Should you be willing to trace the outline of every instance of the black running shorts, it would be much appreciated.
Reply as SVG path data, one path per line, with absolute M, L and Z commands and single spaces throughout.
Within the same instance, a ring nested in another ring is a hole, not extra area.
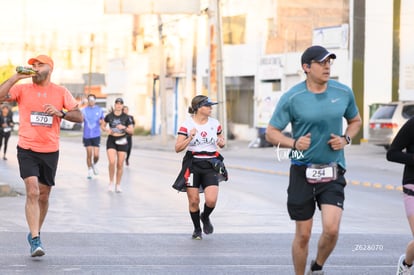
M 18 146 L 17 147 L 17 156 L 19 164 L 20 174 L 20 178 L 24 179 L 31 176 L 37 176 L 40 183 L 50 186 L 55 186 L 55 179 L 59 156 L 59 151 L 54 152 L 50 153 L 43 153 L 35 152 L 31 150 L 24 149 Z
M 90 138 L 83 138 L 83 141 L 84 147 L 88 147 L 90 146 L 94 147 L 98 147 L 100 146 L 100 142 L 101 138 L 99 135 L 98 137 Z
M 345 199 L 344 190 L 346 183 L 344 176 L 344 169 L 339 168 L 337 179 L 331 182 L 314 184 L 309 184 L 306 180 L 305 172 L 306 166 L 291 165 L 290 169 L 289 184 L 287 192 L 288 194 L 287 206 L 289 215 L 292 220 L 302 221 L 307 220 L 313 217 L 317 204 L 319 209 L 322 204 L 335 205 L 343 209 L 344 199 Z
M 193 158 L 192 164 L 193 182 L 191 186 L 187 186 L 187 188 L 200 188 L 198 187 L 202 186 L 204 190 L 207 186 L 217 186 L 219 185 L 218 176 L 217 172 L 213 168 L 210 162 L 204 159 L 201 159 Z
M 117 137 L 111 136 L 113 135 L 108 135 L 106 145 L 106 149 L 114 149 L 117 151 L 127 152 L 128 150 L 128 144 L 126 136 Z M 125 144 L 123 141 L 125 140 Z M 122 141 L 122 142 L 118 142 L 118 141 Z M 117 143 L 122 143 L 120 144 Z

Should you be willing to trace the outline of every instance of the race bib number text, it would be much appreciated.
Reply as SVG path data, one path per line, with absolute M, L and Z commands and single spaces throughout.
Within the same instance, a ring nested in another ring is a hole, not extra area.
M 30 119 L 31 125 L 34 126 L 52 127 L 53 120 L 53 116 L 42 112 L 31 112 Z
M 334 164 L 322 165 L 312 165 L 306 168 L 306 177 L 308 182 L 312 184 L 319 183 L 328 182 L 336 179 L 337 177 L 337 166 L 335 162 Z

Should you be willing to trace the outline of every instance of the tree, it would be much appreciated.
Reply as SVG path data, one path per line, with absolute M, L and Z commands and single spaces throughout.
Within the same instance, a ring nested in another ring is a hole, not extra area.
M 15 72 L 15 66 L 9 61 L 10 62 L 6 65 L 1 65 L 0 68 L 0 84 L 2 83 L 11 77 Z M 14 103 L 11 105 L 15 105 L 15 103 Z
M 2 83 L 12 76 L 15 72 L 15 66 L 9 62 L 7 65 L 1 65 L 0 68 L 0 84 Z

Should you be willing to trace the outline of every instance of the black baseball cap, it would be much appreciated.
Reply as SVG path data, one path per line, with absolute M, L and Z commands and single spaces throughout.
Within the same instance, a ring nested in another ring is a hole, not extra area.
M 206 106 L 210 106 L 218 104 L 218 102 L 212 102 L 210 98 L 206 97 L 205 99 L 201 101 L 198 105 L 199 107 Z
M 317 45 L 315 45 L 306 49 L 303 53 L 301 59 L 301 65 L 306 64 L 310 65 L 311 61 L 315 61 L 320 62 L 324 60 L 328 57 L 333 58 L 331 59 L 336 59 L 336 55 L 335 54 L 330 52 L 325 48 L 321 46 Z
M 124 104 L 124 102 L 122 98 L 116 98 L 115 101 L 115 103 L 119 103 Z

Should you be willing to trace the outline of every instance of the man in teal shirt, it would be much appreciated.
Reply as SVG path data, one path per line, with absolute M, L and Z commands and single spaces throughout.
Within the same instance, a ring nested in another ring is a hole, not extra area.
M 352 90 L 348 87 L 334 80 L 330 80 L 330 69 L 336 55 L 327 51 L 323 46 L 312 46 L 305 50 L 301 58 L 302 68 L 306 75 L 306 80 L 297 84 L 283 95 L 277 105 L 266 131 L 266 138 L 268 142 L 278 146 L 292 148 L 290 173 L 287 206 L 290 218 L 296 222 L 296 231 L 292 246 L 292 254 L 295 273 L 301 275 L 305 272 L 308 250 L 316 204 L 321 211 L 323 231 L 318 243 L 318 251 L 315 259 L 311 264 L 310 275 L 323 274 L 322 267 L 335 247 L 339 232 L 339 228 L 343 209 L 345 180 L 344 175 L 346 167 L 344 155 L 344 148 L 358 132 L 361 126 L 361 120 Z M 292 126 L 292 138 L 284 135 L 282 131 L 290 122 Z M 347 120 L 348 127 L 343 131 L 343 117 Z

